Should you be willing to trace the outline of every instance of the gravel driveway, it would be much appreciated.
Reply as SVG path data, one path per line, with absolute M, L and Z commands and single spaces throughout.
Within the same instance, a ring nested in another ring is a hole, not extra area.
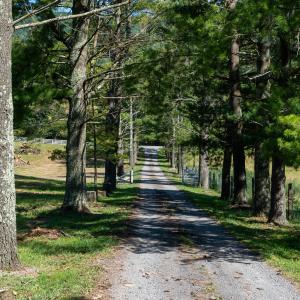
M 115 273 L 111 280 L 110 299 L 123 300 L 187 300 L 191 299 L 278 300 L 289 300 L 300 299 L 300 294 L 295 290 L 294 286 L 261 261 L 259 257 L 252 253 L 227 233 L 223 227 L 217 224 L 211 219 L 185 199 L 184 194 L 177 189 L 164 175 L 160 169 L 156 158 L 157 148 L 148 146 L 145 150 L 148 157 L 143 168 L 140 187 L 140 200 L 131 221 L 130 237 L 123 244 L 117 260 Z

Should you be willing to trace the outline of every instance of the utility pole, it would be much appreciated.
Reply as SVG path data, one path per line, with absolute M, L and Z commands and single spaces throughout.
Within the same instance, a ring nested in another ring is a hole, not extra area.
M 131 96 L 130 101 L 130 182 L 132 185 L 133 181 L 133 177 L 134 160 L 134 156 L 133 133 L 133 99 Z

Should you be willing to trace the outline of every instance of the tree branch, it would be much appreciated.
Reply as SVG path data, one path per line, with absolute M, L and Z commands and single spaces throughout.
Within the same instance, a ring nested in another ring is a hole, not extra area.
M 84 13 L 71 15 L 65 16 L 61 16 L 46 20 L 38 22 L 29 23 L 16 26 L 14 26 L 14 29 L 17 30 L 39 26 L 55 22 L 69 20 L 73 19 L 78 18 L 88 17 L 93 15 L 107 10 L 112 9 L 125 5 L 129 3 L 129 1 L 127 0 L 127 1 L 117 4 L 107 6 L 95 9 Z
M 55 0 L 55 1 L 39 8 L 35 10 L 34 10 L 27 14 L 12 22 L 14 26 L 24 20 L 38 14 L 51 7 L 55 5 L 60 3 L 63 0 Z
M 251 78 L 248 79 L 251 81 L 257 81 L 261 79 L 269 79 L 272 73 L 273 72 L 270 71 L 266 72 L 267 73 L 257 75 Z

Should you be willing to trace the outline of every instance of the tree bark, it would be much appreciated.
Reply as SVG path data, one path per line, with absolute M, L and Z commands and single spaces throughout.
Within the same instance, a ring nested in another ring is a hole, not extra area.
M 96 199 L 98 202 L 98 169 L 97 152 L 97 139 L 96 124 L 93 124 L 93 151 L 94 169 L 94 189 L 96 193 Z M 92 99 L 92 108 L 93 120 L 95 117 L 95 111 L 94 102 Z
M 138 147 L 139 149 L 138 142 L 138 131 L 135 125 L 134 132 L 133 140 L 134 146 L 133 145 L 134 149 L 134 165 L 136 165 L 138 158 Z
M 272 160 L 272 167 L 271 190 L 271 208 L 269 216 L 269 222 L 279 225 L 284 225 L 288 223 L 286 216 L 286 210 L 285 187 L 285 163 L 279 150 L 277 145 L 273 151 Z M 280 50 L 281 70 L 281 74 L 279 80 L 279 86 L 283 89 L 285 89 L 289 78 L 290 51 L 288 41 L 285 35 L 280 35 Z
M 12 8 L 11 0 L 0 0 L 0 62 L 1 66 L 0 87 L 0 146 L 1 150 L 0 155 L 0 237 L 0 270 L 17 268 L 19 264 L 17 253 L 16 226 L 16 220 L 15 207 L 16 199 L 14 177 L 14 150 L 13 127 L 13 113 L 12 90 L 11 67 L 11 46 L 13 29 L 12 26 Z
M 106 152 L 105 169 L 105 175 L 103 189 L 109 194 L 113 192 L 116 188 L 117 182 L 116 178 L 117 174 L 117 161 L 116 157 L 118 152 L 118 134 L 119 130 L 120 110 L 120 104 L 118 99 L 109 99 L 109 111 L 106 118 L 106 132 L 107 136 L 111 141 L 111 142 Z M 115 81 L 111 84 L 113 85 L 112 89 L 110 93 L 110 98 L 119 94 L 116 90 L 119 86 Z
M 110 145 L 107 150 L 106 155 L 105 167 L 104 190 L 109 194 L 115 190 L 117 186 L 117 161 L 118 149 L 119 131 L 121 111 L 121 103 L 119 98 L 121 95 L 121 84 L 119 79 L 115 79 L 111 81 L 111 85 L 109 93 L 108 108 L 108 113 L 106 117 L 106 134 L 110 141 Z M 111 51 L 111 58 L 112 62 L 117 64 L 117 66 L 121 66 L 124 58 L 124 53 L 122 53 L 122 49 L 120 49 L 118 44 L 121 40 L 122 36 L 122 20 L 123 22 L 121 8 L 119 7 L 115 15 L 116 26 L 115 37 L 115 49 Z M 119 71 L 114 73 L 114 76 L 120 76 L 121 74 Z M 119 3 L 122 1 L 118 0 L 115 2 Z
M 208 157 L 208 153 L 206 148 L 201 145 L 199 145 L 199 160 L 198 179 L 198 187 L 200 187 L 204 189 L 208 189 L 209 187 L 209 176 Z
M 230 145 L 226 145 L 224 149 L 223 165 L 222 170 L 222 184 L 221 199 L 228 201 L 230 198 L 230 176 L 231 172 L 232 156 L 232 152 L 231 147 Z
M 118 160 L 117 169 L 117 176 L 123 176 L 125 173 L 124 163 L 124 159 L 123 158 L 119 158 Z M 123 146 L 119 144 L 122 142 L 119 142 L 118 151 L 118 155 L 123 155 L 123 148 L 122 150 Z
M 269 212 L 270 208 L 270 186 L 269 163 L 269 159 L 265 157 L 264 153 L 262 153 L 262 146 L 259 142 L 255 148 L 255 153 L 254 166 L 255 176 L 254 183 L 255 181 L 254 204 L 254 212 L 256 216 L 261 216 Z
M 176 132 L 175 123 L 173 119 L 172 132 L 172 143 L 171 148 L 172 146 L 171 153 L 171 166 L 174 170 L 176 167 Z
M 254 211 L 255 215 L 260 216 L 265 214 L 269 212 L 270 208 L 270 184 L 269 163 L 269 159 L 262 151 L 262 141 L 257 140 L 255 148 L 254 171 L 255 172 L 254 177 L 255 186 L 254 199 Z M 258 51 L 257 68 L 258 74 L 265 74 L 269 70 L 270 64 L 270 47 L 269 43 L 265 42 L 261 42 L 257 45 Z M 261 80 L 256 84 L 257 92 L 257 96 L 258 100 L 262 102 L 269 97 L 269 80 Z
M 232 133 L 232 147 L 233 155 L 234 177 L 234 197 L 233 202 L 239 205 L 243 205 L 247 203 L 246 194 L 246 178 L 245 159 L 245 155 L 243 139 L 243 132 L 242 111 L 242 100 L 240 88 L 240 59 L 239 55 L 240 49 L 240 43 L 238 34 L 236 33 L 232 40 L 231 48 L 230 71 L 230 84 L 231 88 L 230 99 L 230 103 L 235 120 L 233 121 L 231 133 Z
M 200 189 L 201 187 L 201 166 L 202 168 L 201 163 L 201 148 L 199 144 L 198 159 L 198 181 L 197 185 Z
M 178 161 L 177 159 L 178 165 L 177 163 L 178 169 L 178 174 L 181 175 L 182 175 L 183 171 L 183 147 L 180 145 L 178 148 Z
M 206 149 L 202 149 L 201 151 L 200 158 L 200 184 L 203 189 L 209 189 L 209 174 L 208 157 L 208 153 Z
M 122 121 L 120 117 L 119 125 L 119 129 L 118 146 L 118 158 L 117 171 L 117 175 L 119 176 L 123 176 L 125 173 L 124 164 L 124 160 L 123 158 L 124 152 L 122 132 Z
M 196 167 L 196 154 L 193 149 L 192 153 L 193 159 L 193 169 L 197 168 Z
M 268 221 L 277 225 L 287 225 L 286 212 L 285 186 L 286 177 L 285 176 L 285 165 L 283 159 L 278 154 L 274 154 L 272 158 L 272 173 L 271 196 L 271 207 Z
M 232 122 L 230 132 L 232 140 L 233 165 L 234 173 L 234 194 L 233 203 L 239 205 L 243 205 L 247 203 L 246 194 L 246 179 L 245 156 L 243 137 L 242 107 L 242 100 L 240 86 L 240 42 L 239 35 L 235 29 L 231 43 L 230 58 L 230 77 L 229 81 L 230 87 L 230 94 L 229 101 L 234 118 Z M 230 13 L 235 10 L 238 0 L 227 0 L 225 4 Z
M 87 48 L 88 39 L 89 19 L 87 18 L 73 20 L 73 42 L 70 56 L 70 60 L 72 69 L 71 80 L 71 85 L 73 93 L 72 97 L 69 101 L 69 113 L 67 125 L 68 130 L 67 147 L 67 164 L 66 187 L 64 201 L 62 206 L 63 210 L 71 210 L 79 212 L 87 211 L 86 180 L 86 115 L 87 105 L 85 97 L 84 85 L 87 75 L 88 47 Z M 73 3 L 73 15 L 84 12 L 89 9 L 89 0 L 75 0 Z

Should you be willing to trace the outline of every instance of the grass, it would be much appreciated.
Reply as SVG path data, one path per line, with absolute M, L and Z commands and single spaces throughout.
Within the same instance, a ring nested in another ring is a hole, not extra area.
M 269 225 L 265 219 L 253 217 L 250 211 L 231 209 L 227 202 L 220 200 L 218 193 L 212 190 L 206 191 L 198 188 L 182 185 L 181 180 L 175 172 L 169 168 L 168 163 L 164 160 L 160 158 L 160 165 L 165 174 L 197 205 L 203 210 L 216 219 L 228 229 L 231 234 L 232 234 L 244 243 L 250 248 L 259 253 L 269 264 L 278 269 L 285 275 L 294 281 L 300 287 L 300 220 L 292 222 L 288 227 L 277 227 Z
M 293 214 L 294 218 L 297 218 L 300 222 L 300 168 L 296 169 L 291 167 L 286 167 L 286 189 L 288 188 L 288 184 L 292 184 L 295 194 L 295 199 L 293 207 Z M 254 176 L 254 159 L 250 156 L 246 156 L 246 170 L 247 175 L 246 179 L 247 183 L 246 195 L 249 203 L 251 203 L 253 198 L 252 191 L 252 179 Z M 222 166 L 215 166 L 214 168 L 210 168 L 211 172 L 216 177 L 214 182 L 216 191 L 221 192 L 221 182 Z M 195 162 L 190 152 L 186 151 L 184 160 L 187 167 L 191 168 L 195 164 L 196 168 L 198 165 L 198 156 L 195 157 Z M 270 164 L 270 175 L 271 173 L 271 162 Z M 233 178 L 233 173 L 232 176 Z
M 20 157 L 25 161 L 31 163 L 28 165 L 25 164 L 21 166 L 17 166 L 15 169 L 16 175 L 31 176 L 33 175 L 40 178 L 59 180 L 64 181 L 66 173 L 66 164 L 64 160 L 57 160 L 53 161 L 49 159 L 52 151 L 56 149 L 63 150 L 66 148 L 62 145 L 42 144 L 32 144 L 33 147 L 40 150 L 40 154 L 21 154 Z M 93 182 L 94 171 L 92 158 L 88 156 L 87 163 L 86 173 L 87 177 L 87 182 L 89 183 Z M 98 160 L 98 173 L 99 177 L 98 179 L 99 183 L 103 183 L 104 173 L 104 164 L 103 160 Z M 16 150 L 23 144 L 18 142 L 15 145 Z
M 17 299 L 46 300 L 57 299 L 74 300 L 87 295 L 99 279 L 99 274 L 101 275 L 102 266 L 97 262 L 101 258 L 109 256 L 113 253 L 114 246 L 118 245 L 119 239 L 126 231 L 126 222 L 132 205 L 138 191 L 138 183 L 132 185 L 123 183 L 114 194 L 108 198 L 102 198 L 100 202 L 92 206 L 92 214 L 79 214 L 73 213 L 63 214 L 59 209 L 62 203 L 64 192 L 64 181 L 40 178 L 30 176 L 16 175 L 17 199 L 17 222 L 19 241 L 18 246 L 19 256 L 23 267 L 27 268 L 29 274 L 2 274 L 0 278 L 0 288 L 11 289 L 17 294 Z M 38 227 L 59 233 L 56 238 L 52 239 L 44 235 L 31 236 L 25 235 Z M 142 163 L 137 166 L 135 174 L 137 180 Z

